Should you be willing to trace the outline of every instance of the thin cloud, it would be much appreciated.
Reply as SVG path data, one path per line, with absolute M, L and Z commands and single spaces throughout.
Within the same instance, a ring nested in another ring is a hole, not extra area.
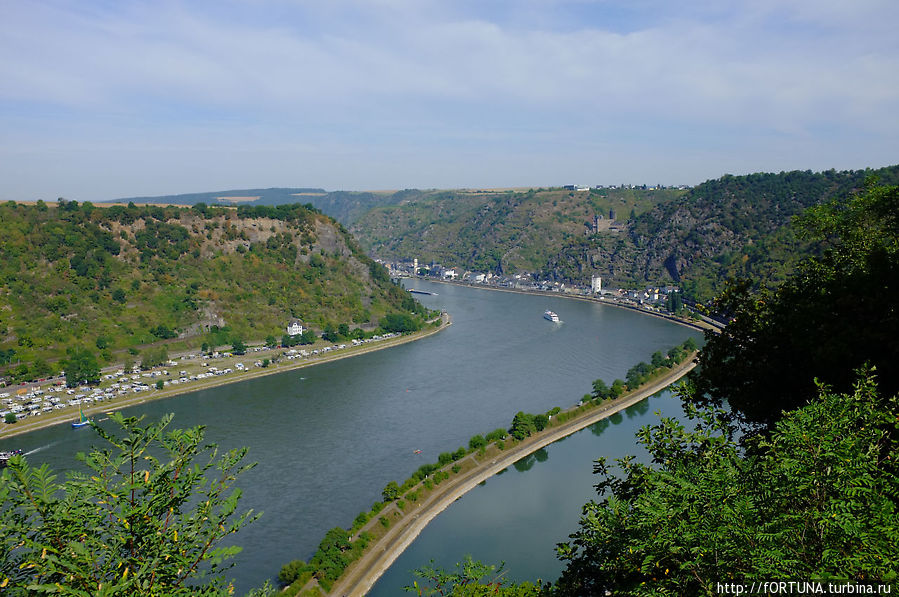
M 359 173 L 336 185 L 345 188 L 369 187 L 361 162 L 374 156 L 404 156 L 411 144 L 418 155 L 440 155 L 444 163 L 454 151 L 463 151 L 455 171 L 459 185 L 472 185 L 465 172 L 482 172 L 483 152 L 489 151 L 498 178 L 511 185 L 522 164 L 540 161 L 524 150 L 529 140 L 554 153 L 551 167 L 588 172 L 591 163 L 616 161 L 619 167 L 669 181 L 684 172 L 684 158 L 668 161 L 650 145 L 680 136 L 685 148 L 701 141 L 711 149 L 688 168 L 690 177 L 717 175 L 732 162 L 715 161 L 715 147 L 732 147 L 731 137 L 745 139 L 745 163 L 758 164 L 789 141 L 792 159 L 807 167 L 857 167 L 856 155 L 881 165 L 895 159 L 884 149 L 895 145 L 899 122 L 893 117 L 899 107 L 899 43 L 890 28 L 899 14 L 899 4 L 883 1 L 768 0 L 725 3 L 697 0 L 676 4 L 650 0 L 509 0 L 496 2 L 416 0 L 356 0 L 257 2 L 248 0 L 188 4 L 139 2 L 96 5 L 48 1 L 8 5 L 0 28 L 0 53 L 17 59 L 0 62 L 0 125 L 11 145 L 3 150 L 0 173 L 14 196 L 50 182 L 65 187 L 74 168 L 61 168 L 58 182 L 49 171 L 39 182 L 16 174 L 17 156 L 52 146 L 73 148 L 61 160 L 76 164 L 78 146 L 102 153 L 134 154 L 172 168 L 158 147 L 196 159 L 201 147 L 232 149 L 245 160 L 264 159 L 283 165 L 317 150 L 316 170 L 284 169 L 282 178 Z M 390 186 L 404 187 L 403 164 L 381 164 L 395 180 Z M 416 163 L 407 176 L 440 170 L 439 164 Z M 95 193 L 142 194 L 152 190 L 99 190 Z M 246 164 L 247 172 L 272 173 L 272 168 Z M 858 150 L 858 134 L 869 135 L 868 149 Z M 292 183 L 303 186 L 323 184 L 305 177 Z M 287 158 L 274 160 L 268 148 L 278 148 Z M 215 186 L 198 178 L 191 187 Z M 835 148 L 851 138 L 851 150 Z

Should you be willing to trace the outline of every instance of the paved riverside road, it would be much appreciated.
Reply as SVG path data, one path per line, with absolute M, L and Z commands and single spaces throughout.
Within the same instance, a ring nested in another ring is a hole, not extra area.
M 664 389 L 684 376 L 696 366 L 694 353 L 686 361 L 657 380 L 604 406 L 587 412 L 562 424 L 530 437 L 488 462 L 479 463 L 474 469 L 447 480 L 417 508 L 396 521 L 381 539 L 369 545 L 362 557 L 352 564 L 333 587 L 330 596 L 363 597 L 377 580 L 414 540 L 431 520 L 460 497 L 483 481 L 503 470 L 525 456 L 631 406 Z M 474 459 L 474 453 L 465 458 Z

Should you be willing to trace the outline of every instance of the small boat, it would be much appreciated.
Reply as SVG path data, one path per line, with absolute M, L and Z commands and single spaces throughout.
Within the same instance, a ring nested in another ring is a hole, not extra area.
M 418 294 L 435 296 L 438 293 L 423 290 L 411 289 L 409 289 L 408 292 Z
M 20 449 L 10 451 L 0 451 L 0 468 L 6 467 L 9 459 L 14 456 L 23 454 L 23 451 Z
M 415 454 L 421 454 L 423 450 L 417 449 L 412 452 Z
M 71 422 L 72 428 L 78 428 L 83 427 L 89 425 L 91 421 L 84 415 L 83 411 L 80 407 L 80 420 Z
M 544 318 L 550 321 L 555 322 L 560 322 L 560 319 L 558 315 L 554 312 L 550 310 L 546 310 L 544 313 Z

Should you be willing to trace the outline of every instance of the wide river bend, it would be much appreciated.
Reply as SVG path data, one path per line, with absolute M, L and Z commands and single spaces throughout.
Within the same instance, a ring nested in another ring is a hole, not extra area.
M 250 459 L 260 464 L 239 480 L 244 492 L 241 507 L 264 512 L 261 519 L 238 534 L 234 541 L 244 548 L 232 573 L 239 594 L 275 576 L 281 565 L 292 559 L 308 559 L 328 528 L 350 526 L 355 516 L 380 498 L 380 490 L 391 480 L 402 481 L 423 463 L 437 461 L 437 454 L 466 445 L 470 436 L 508 425 L 517 411 L 543 412 L 555 406 L 570 406 L 591 389 L 592 380 L 622 378 L 632 365 L 700 333 L 668 321 L 596 303 L 415 281 L 415 287 L 438 293 L 432 296 L 416 295 L 428 307 L 446 309 L 453 317 L 452 327 L 416 342 L 343 360 L 143 404 L 126 412 L 154 417 L 174 411 L 176 426 L 206 425 L 208 439 L 225 448 L 250 446 Z M 580 505 L 590 496 L 574 486 L 575 478 L 588 489 L 592 485 L 590 461 L 598 456 L 635 452 L 634 430 L 655 419 L 643 406 L 613 421 L 599 438 L 586 430 L 527 459 L 515 469 L 532 469 L 532 473 L 510 472 L 492 479 L 440 515 L 377 584 L 371 594 L 394 595 L 411 580 L 406 571 L 434 559 L 450 565 L 466 552 L 488 561 L 506 561 L 511 576 L 520 578 L 553 577 L 561 568 L 552 555 L 553 544 L 575 528 Z M 73 455 L 97 442 L 90 430 L 60 426 L 0 441 L 0 450 L 21 447 L 32 463 L 47 462 L 57 471 L 75 466 Z M 533 520 L 562 520 L 564 531 L 541 529 Z M 558 313 L 563 322 L 555 325 L 541 317 L 546 308 Z M 451 541 L 440 528 L 469 533 Z M 518 528 L 533 529 L 528 535 L 503 535 Z M 677 407 L 674 400 L 660 400 L 665 409 Z M 559 502 L 563 495 L 571 497 L 569 506 Z M 553 476 L 544 478 L 532 474 L 539 471 Z

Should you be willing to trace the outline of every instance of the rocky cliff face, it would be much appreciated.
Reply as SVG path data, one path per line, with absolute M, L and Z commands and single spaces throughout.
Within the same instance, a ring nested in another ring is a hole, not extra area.
M 748 276 L 764 284 L 778 280 L 790 269 L 799 252 L 806 250 L 789 225 L 793 218 L 809 207 L 854 192 L 862 187 L 870 171 L 828 172 L 823 173 L 798 172 L 728 176 L 701 184 L 683 196 L 658 205 L 630 221 L 621 236 L 602 234 L 561 247 L 548 261 L 543 274 L 561 281 L 587 281 L 591 272 L 621 283 L 656 284 L 672 282 L 684 286 L 696 299 L 708 299 L 719 290 L 723 281 L 730 276 Z M 886 184 L 899 178 L 899 166 L 874 172 Z

